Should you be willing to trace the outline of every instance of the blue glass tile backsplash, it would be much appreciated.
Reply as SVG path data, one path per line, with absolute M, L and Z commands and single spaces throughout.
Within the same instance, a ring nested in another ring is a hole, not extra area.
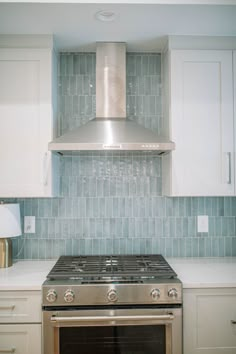
M 159 253 L 169 257 L 188 257 L 236 256 L 236 233 L 235 228 L 236 206 L 236 197 L 207 197 L 171 198 L 161 196 L 161 158 L 153 154 L 106 152 L 85 152 L 77 156 L 62 157 L 60 173 L 61 191 L 60 197 L 51 199 L 20 199 L 22 218 L 26 215 L 36 216 L 36 234 L 25 234 L 19 238 L 13 239 L 14 258 L 23 259 L 43 259 L 56 258 L 61 255 L 90 254 L 114 254 Z M 62 53 L 60 56 L 58 94 L 59 106 L 58 129 L 59 134 L 85 123 L 94 117 L 96 108 L 95 87 L 95 53 Z M 146 127 L 158 132 L 162 131 L 162 109 L 161 54 L 127 53 L 127 116 Z M 209 233 L 197 233 L 197 215 L 209 215 Z

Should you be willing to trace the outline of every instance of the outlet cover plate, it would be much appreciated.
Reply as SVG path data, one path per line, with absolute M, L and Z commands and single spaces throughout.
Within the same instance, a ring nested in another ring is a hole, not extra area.
M 197 232 L 200 233 L 208 233 L 209 228 L 208 221 L 208 215 L 199 215 L 197 218 Z
M 35 216 L 25 216 L 24 219 L 24 233 L 35 233 Z

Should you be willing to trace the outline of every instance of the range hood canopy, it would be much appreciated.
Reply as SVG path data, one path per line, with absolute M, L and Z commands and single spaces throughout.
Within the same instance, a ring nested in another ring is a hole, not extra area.
M 158 136 L 152 131 L 142 126 L 131 120 L 126 118 L 126 47 L 125 43 L 120 43 L 98 42 L 96 53 L 96 118 L 92 119 L 88 123 L 68 132 L 49 143 L 49 150 L 64 154 L 79 151 L 88 150 L 105 151 L 103 150 L 135 151 L 139 150 L 144 151 L 155 151 L 159 154 L 163 154 L 175 149 L 175 144 L 164 137 Z

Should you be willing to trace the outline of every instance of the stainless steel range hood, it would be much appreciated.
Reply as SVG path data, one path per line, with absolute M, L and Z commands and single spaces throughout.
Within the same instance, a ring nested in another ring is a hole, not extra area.
M 58 152 L 64 154 L 67 152 L 73 152 L 87 150 L 127 150 L 156 151 L 160 155 L 175 149 L 175 144 L 166 138 L 157 135 L 152 131 L 126 118 L 126 47 L 125 43 L 115 43 L 97 42 L 96 61 L 96 118 L 90 121 L 86 124 L 66 133 L 65 134 L 49 143 L 49 150 Z

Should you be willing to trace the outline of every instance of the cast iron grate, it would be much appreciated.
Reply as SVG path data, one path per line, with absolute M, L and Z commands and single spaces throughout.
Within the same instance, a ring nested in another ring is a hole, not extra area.
M 162 255 L 114 255 L 84 256 L 80 255 L 78 256 L 61 256 L 58 260 L 55 265 L 47 276 L 47 279 L 89 279 L 87 278 L 97 279 L 106 278 L 111 280 L 114 279 L 126 279 L 157 278 L 175 278 L 177 275 Z

